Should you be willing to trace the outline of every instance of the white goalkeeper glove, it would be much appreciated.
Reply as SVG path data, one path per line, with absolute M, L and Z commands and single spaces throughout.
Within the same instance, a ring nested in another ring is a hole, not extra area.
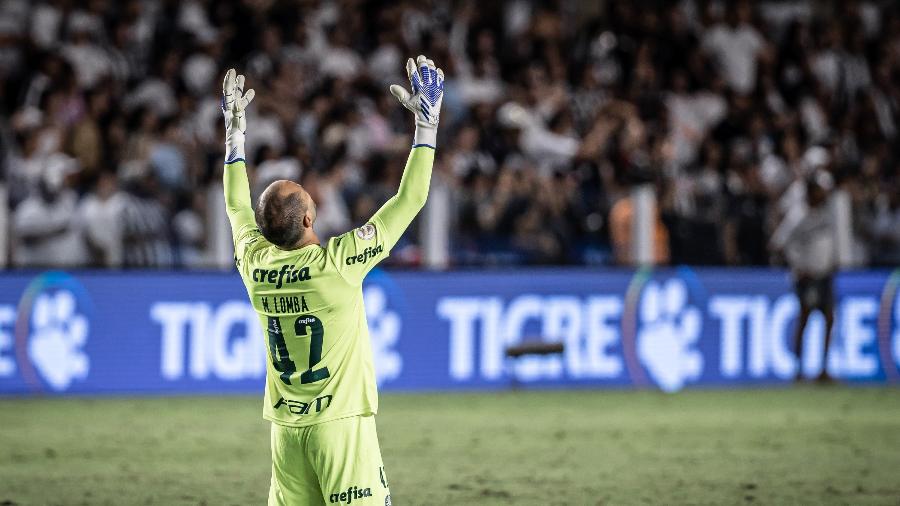
M 225 164 L 245 160 L 245 139 L 246 123 L 245 112 L 246 108 L 255 96 L 255 92 L 252 88 L 244 92 L 245 76 L 237 75 L 235 69 L 229 69 L 224 79 L 221 105 L 225 121 L 226 138 L 225 136 L 226 155 Z
M 412 94 L 400 85 L 391 85 L 390 90 L 403 106 L 413 112 L 415 116 L 416 128 L 413 147 L 423 145 L 434 148 L 436 144 L 436 135 L 444 89 L 444 75 L 442 70 L 435 67 L 433 61 L 420 54 L 415 62 L 410 58 L 407 62 L 406 67 L 412 90 Z

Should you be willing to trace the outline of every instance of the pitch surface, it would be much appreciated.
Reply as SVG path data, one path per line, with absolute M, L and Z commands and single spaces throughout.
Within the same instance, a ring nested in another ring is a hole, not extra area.
M 694 391 L 669 396 L 655 392 L 557 391 L 421 395 L 383 395 L 377 424 L 395 505 L 473 504 L 560 505 L 627 504 L 900 504 L 900 388 L 802 388 L 795 389 Z M 0 399 L 0 505 L 120 505 L 127 504 L 192 505 L 264 504 L 269 482 L 268 426 L 260 418 L 259 396 L 89 399 Z

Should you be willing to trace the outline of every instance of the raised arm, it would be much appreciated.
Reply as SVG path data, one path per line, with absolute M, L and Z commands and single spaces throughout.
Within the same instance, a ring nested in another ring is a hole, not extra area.
M 360 283 L 367 272 L 386 256 L 425 204 L 428 194 L 436 144 L 436 135 L 444 84 L 444 74 L 432 61 L 420 55 L 415 62 L 409 58 L 406 67 L 413 93 L 398 85 L 392 85 L 389 89 L 402 105 L 414 113 L 416 125 L 412 149 L 408 158 L 397 193 L 386 202 L 365 225 L 332 241 L 329 246 L 336 263 L 347 281 Z
M 414 113 L 416 125 L 412 149 L 403 173 L 397 194 L 387 201 L 374 215 L 372 221 L 383 224 L 388 250 L 394 245 L 426 202 L 436 147 L 436 135 L 443 92 L 444 79 L 443 70 L 436 68 L 431 60 L 420 55 L 416 62 L 409 58 L 406 67 L 412 90 L 412 94 L 400 85 L 392 85 L 389 89 L 402 105 Z
M 407 160 L 399 188 L 397 193 L 386 202 L 374 215 L 370 221 L 384 237 L 386 249 L 391 249 L 396 243 L 418 213 L 424 207 L 428 194 L 434 157 L 434 147 L 421 145 L 413 147 Z
M 248 177 L 246 172 L 245 153 L 244 149 L 246 125 L 245 110 L 255 95 L 253 88 L 244 92 L 244 76 L 236 74 L 233 68 L 226 73 L 223 84 L 222 108 L 225 119 L 226 134 L 225 139 L 226 155 L 223 173 L 223 180 L 226 210 L 230 222 L 236 249 L 240 240 L 247 232 L 256 228 L 256 224 L 252 207 Z

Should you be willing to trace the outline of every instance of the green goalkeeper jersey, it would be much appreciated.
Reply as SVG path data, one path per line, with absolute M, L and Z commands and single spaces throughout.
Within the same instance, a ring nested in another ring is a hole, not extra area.
M 307 426 L 349 416 L 375 414 L 378 404 L 375 375 L 361 286 L 365 275 L 387 255 L 426 201 L 434 156 L 433 147 L 417 146 L 410 153 L 398 192 L 361 227 L 329 240 L 326 246 L 315 244 L 292 250 L 279 249 L 265 239 L 257 228 L 252 208 L 245 163 L 241 159 L 224 167 L 225 200 L 234 240 L 236 264 L 262 327 L 268 360 L 263 417 L 270 421 L 287 426 Z

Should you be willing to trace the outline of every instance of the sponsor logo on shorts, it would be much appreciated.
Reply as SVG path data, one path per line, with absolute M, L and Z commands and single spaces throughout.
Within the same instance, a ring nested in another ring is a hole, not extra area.
M 388 494 L 385 498 L 385 506 L 392 506 L 391 496 L 389 495 Z
M 311 409 L 314 405 L 316 414 L 331 405 L 332 395 L 324 395 L 309 402 L 305 402 L 288 399 L 281 397 L 273 407 L 277 410 L 285 406 L 292 414 L 299 415 L 308 415 Z
M 366 247 L 363 252 L 357 255 L 348 257 L 345 260 L 346 265 L 351 265 L 359 263 L 366 263 L 369 259 L 373 258 L 379 254 L 383 252 L 383 245 L 379 245 L 375 247 Z
M 372 497 L 372 493 L 371 488 L 361 488 L 356 486 L 352 486 L 345 491 L 332 493 L 329 498 L 330 503 L 345 504 L 351 504 L 354 499 L 362 499 L 366 497 Z

